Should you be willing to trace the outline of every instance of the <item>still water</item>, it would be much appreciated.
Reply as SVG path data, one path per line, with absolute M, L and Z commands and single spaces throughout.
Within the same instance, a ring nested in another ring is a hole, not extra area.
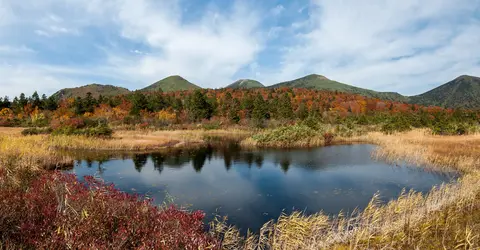
M 278 218 L 282 211 L 287 213 L 293 210 L 300 210 L 310 214 L 322 210 L 327 213 L 336 214 L 342 210 L 346 212 L 365 207 L 378 190 L 383 201 L 397 198 L 403 188 L 426 192 L 436 185 L 453 180 L 455 176 L 410 166 L 393 166 L 381 161 L 375 161 L 370 157 L 375 145 L 346 145 L 309 149 L 283 150 L 242 150 L 236 143 L 219 146 L 212 145 L 192 150 L 181 150 L 159 153 L 141 154 L 118 157 L 106 157 L 87 160 L 87 156 L 82 156 L 71 171 L 81 178 L 86 175 L 92 175 L 114 184 L 122 191 L 141 194 L 153 198 L 156 203 L 161 204 L 167 195 L 175 198 L 175 203 L 196 210 L 203 210 L 207 215 L 207 221 L 216 216 L 228 216 L 228 222 L 244 230 L 248 228 L 256 231 L 267 221 Z

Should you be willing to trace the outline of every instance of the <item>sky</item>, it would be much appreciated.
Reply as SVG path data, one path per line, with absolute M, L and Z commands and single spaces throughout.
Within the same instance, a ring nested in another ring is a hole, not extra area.
M 36 91 L 49 95 L 62 88 L 79 86 L 94 83 L 118 85 L 133 90 L 142 88 L 170 75 L 180 75 L 203 88 L 221 88 L 239 79 L 255 79 L 267 85 L 298 78 L 310 74 L 319 74 L 347 84 L 379 91 L 394 91 L 406 95 L 420 94 L 462 75 L 480 76 L 480 0 L 364 0 L 295 0 L 239 0 L 235 1 L 211 0 L 0 0 L 0 96 L 15 96 L 22 92 L 29 95 Z

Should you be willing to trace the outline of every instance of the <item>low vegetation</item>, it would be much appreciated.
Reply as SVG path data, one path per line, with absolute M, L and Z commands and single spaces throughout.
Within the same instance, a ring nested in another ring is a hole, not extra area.
M 56 173 L 47 173 L 39 176 L 29 184 L 27 189 L 12 187 L 2 187 L 0 194 L 0 248 L 9 249 L 62 249 L 66 248 L 77 249 L 130 249 L 134 248 L 153 249 L 211 249 L 218 248 L 219 244 L 218 240 L 204 232 L 204 226 L 202 220 L 205 216 L 201 211 L 190 212 L 179 209 L 173 206 L 160 208 L 152 205 L 150 200 L 144 199 L 121 192 L 111 186 L 103 184 L 92 177 L 87 178 L 84 183 L 78 182 L 75 175 Z M 1 173 L 0 180 L 4 181 L 5 173 Z

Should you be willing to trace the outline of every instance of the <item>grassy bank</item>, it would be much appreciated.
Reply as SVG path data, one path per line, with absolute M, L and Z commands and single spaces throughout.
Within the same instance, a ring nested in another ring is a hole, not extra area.
M 72 160 L 57 153 L 57 149 L 92 149 L 137 150 L 164 147 L 173 141 L 177 147 L 191 143 L 201 143 L 205 135 L 226 136 L 231 132 L 222 130 L 206 131 L 117 131 L 111 139 L 97 139 L 89 137 L 40 135 L 23 137 L 17 134 L 0 135 L 0 176 L 2 200 L 0 204 L 0 225 L 7 226 L 1 229 L 0 248 L 7 246 L 23 246 L 54 247 L 72 244 L 72 248 L 105 247 L 161 247 L 174 246 L 178 248 L 267 249 L 399 249 L 475 249 L 480 247 L 480 135 L 454 136 L 434 136 L 425 129 L 388 135 L 377 132 L 368 132 L 374 128 L 330 127 L 322 130 L 306 127 L 291 126 L 286 129 L 263 130 L 241 143 L 245 146 L 278 147 L 286 144 L 290 147 L 326 145 L 325 144 L 365 142 L 380 145 L 373 156 L 393 163 L 406 161 L 423 167 L 458 170 L 463 174 L 458 182 L 435 187 L 426 196 L 416 192 L 404 193 L 396 200 L 382 206 L 376 195 L 366 209 L 348 215 L 342 214 L 333 217 L 322 213 L 306 216 L 299 212 L 280 216 L 277 222 L 266 223 L 259 234 L 243 236 L 234 228 L 221 221 L 212 222 L 210 232 L 203 231 L 194 213 L 180 210 L 153 210 L 151 203 L 145 203 L 97 183 L 86 189 L 75 182 L 73 177 L 45 173 L 42 169 L 49 163 L 63 164 Z M 98 237 L 102 241 L 95 245 L 75 245 L 72 236 L 77 233 L 85 236 L 85 242 Z M 56 245 L 47 245 L 33 229 L 41 228 Z M 29 211 L 30 216 L 24 218 L 11 209 L 13 203 L 17 207 L 15 211 Z M 110 228 L 120 222 L 129 233 L 117 234 L 122 227 Z M 47 223 L 44 218 L 52 214 L 58 219 Z M 166 241 L 153 241 L 142 236 L 146 235 Z M 240 131 L 234 132 L 242 137 L 252 132 Z M 195 222 L 192 228 L 185 226 L 184 221 Z M 71 190 L 81 190 L 74 195 L 68 194 Z M 98 233 L 86 233 L 92 230 L 93 224 Z M 156 230 L 155 224 L 164 225 Z M 41 214 L 45 211 L 54 211 L 49 214 Z M 124 218 L 134 218 L 130 223 Z M 99 209 L 94 204 L 103 204 Z M 183 233 L 192 237 L 184 238 Z M 34 202 L 43 200 L 48 202 Z

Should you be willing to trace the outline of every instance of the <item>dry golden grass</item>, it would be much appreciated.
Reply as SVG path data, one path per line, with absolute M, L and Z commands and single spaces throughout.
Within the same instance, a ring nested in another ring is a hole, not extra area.
M 132 151 L 155 150 L 170 147 L 182 147 L 188 145 L 205 143 L 204 138 L 206 136 L 231 136 L 242 135 L 248 132 L 238 131 L 215 130 L 207 131 L 201 130 L 169 131 L 125 131 L 116 131 L 112 138 L 104 139 L 79 136 L 53 136 L 49 137 L 50 145 L 55 148 L 64 149 L 98 150 L 115 150 Z
M 14 127 L 0 127 L 0 135 L 10 135 L 21 136 L 21 132 L 25 129 L 24 128 Z
M 212 232 L 225 240 L 225 249 L 476 249 L 480 248 L 480 135 L 462 136 L 432 136 L 424 130 L 416 130 L 407 133 L 388 135 L 374 132 L 367 135 L 347 138 L 336 138 L 336 143 L 374 143 L 380 146 L 374 154 L 375 157 L 393 162 L 404 161 L 422 166 L 456 169 L 464 174 L 456 183 L 446 184 L 434 188 L 426 195 L 414 192 L 402 193 L 398 199 L 381 206 L 378 200 L 378 195 L 374 197 L 366 209 L 347 215 L 340 214 L 333 218 L 322 213 L 306 216 L 298 212 L 288 215 L 282 215 L 276 223 L 268 222 L 258 234 L 240 238 L 237 230 L 218 221 L 212 223 Z

